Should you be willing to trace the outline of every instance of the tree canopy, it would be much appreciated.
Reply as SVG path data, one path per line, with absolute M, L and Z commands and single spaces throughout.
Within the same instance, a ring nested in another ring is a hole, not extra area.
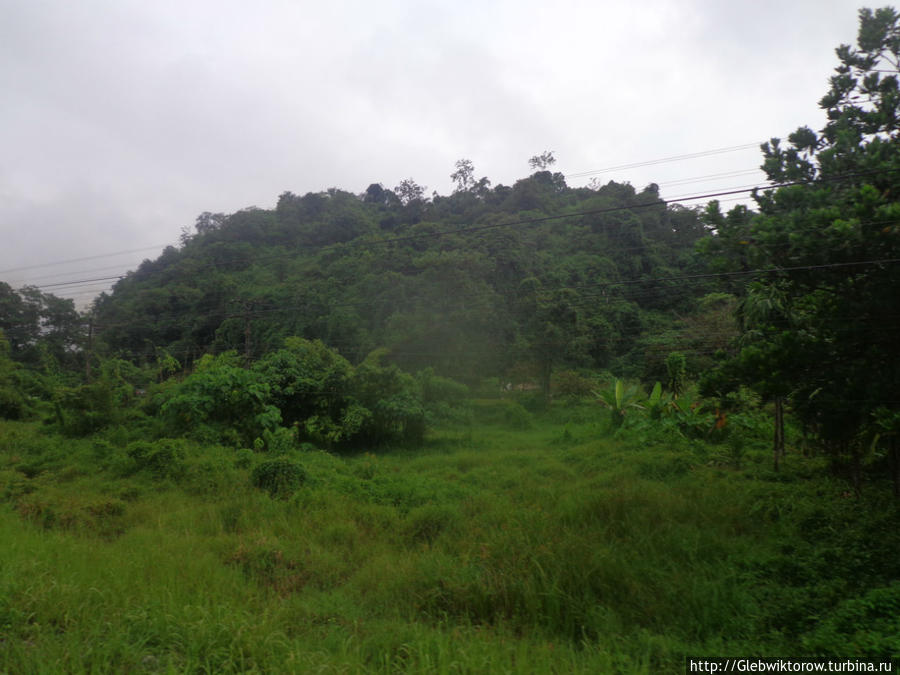
M 896 386 L 900 379 L 900 344 L 895 313 L 900 304 L 900 138 L 898 127 L 900 43 L 900 18 L 894 9 L 861 10 L 857 47 L 842 45 L 836 49 L 839 63 L 820 105 L 827 113 L 827 124 L 817 132 L 804 126 L 789 135 L 787 145 L 775 138 L 763 145 L 764 169 L 771 180 L 785 185 L 756 194 L 759 213 L 752 217 L 737 210 L 724 217 L 713 207 L 708 213 L 718 229 L 705 247 L 724 268 L 761 271 L 742 292 L 743 346 L 725 369 L 769 397 L 789 396 L 806 429 L 818 435 L 837 455 L 849 455 L 855 462 L 885 419 L 897 420 Z

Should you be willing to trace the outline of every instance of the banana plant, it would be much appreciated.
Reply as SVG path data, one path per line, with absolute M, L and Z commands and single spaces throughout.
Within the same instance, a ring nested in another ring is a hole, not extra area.
M 704 410 L 704 404 L 697 396 L 690 392 L 686 392 L 681 396 L 672 400 L 671 409 L 682 431 L 690 437 L 699 437 L 708 432 L 710 419 Z
M 641 395 L 639 389 L 633 386 L 626 386 L 621 379 L 617 379 L 612 389 L 594 392 L 601 404 L 610 410 L 612 426 L 618 428 L 624 421 L 627 409 L 641 409 L 642 407 L 639 402 Z
M 654 386 L 646 402 L 645 406 L 650 416 L 650 418 L 656 420 L 660 418 L 668 403 L 668 396 L 663 396 L 662 387 L 661 382 L 657 381 Z

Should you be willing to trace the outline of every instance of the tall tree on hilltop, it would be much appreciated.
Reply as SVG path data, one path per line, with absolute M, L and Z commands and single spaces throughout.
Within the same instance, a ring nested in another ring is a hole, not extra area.
M 545 151 L 537 155 L 532 156 L 528 161 L 530 168 L 535 171 L 548 171 L 551 166 L 556 163 L 553 151 Z
M 408 205 L 424 201 L 425 197 L 425 191 L 426 187 L 418 184 L 411 178 L 403 179 L 394 189 L 394 192 L 399 198 L 402 204 Z
M 474 165 L 471 160 L 465 159 L 460 159 L 455 163 L 456 171 L 450 175 L 451 179 L 456 185 L 456 192 L 464 192 L 470 190 L 475 184 L 474 169 Z

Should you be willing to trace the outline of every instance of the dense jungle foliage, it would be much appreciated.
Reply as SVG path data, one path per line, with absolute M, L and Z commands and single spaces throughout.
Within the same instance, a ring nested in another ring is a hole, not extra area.
M 0 285 L 0 533 L 0 672 L 359 672 L 681 672 L 686 653 L 900 657 L 900 400 L 900 147 L 900 15 L 886 8 L 861 11 L 857 47 L 838 47 L 839 64 L 821 103 L 828 122 L 761 147 L 770 185 L 754 192 L 756 208 L 687 207 L 663 201 L 655 184 L 639 190 L 625 183 L 570 188 L 548 152 L 530 159 L 532 174 L 511 186 L 493 185 L 465 159 L 455 165 L 453 195 L 431 195 L 409 178 L 391 190 L 374 183 L 364 192 L 283 193 L 275 208 L 202 214 L 176 245 L 122 278 L 86 312 L 37 288 Z
M 140 361 L 161 347 L 187 366 L 202 354 L 233 349 L 254 360 L 279 347 L 288 335 L 320 340 L 356 363 L 376 348 L 386 348 L 386 358 L 409 371 L 431 366 L 440 374 L 471 382 L 526 367 L 528 379 L 544 378 L 558 363 L 593 369 L 621 365 L 640 375 L 646 360 L 638 341 L 642 334 L 672 323 L 677 312 L 690 313 L 702 291 L 675 292 L 675 284 L 655 281 L 656 277 L 677 276 L 692 268 L 694 244 L 705 232 L 695 211 L 662 205 L 654 185 L 638 193 L 630 186 L 611 183 L 597 190 L 568 188 L 562 176 L 541 170 L 511 187 L 464 187 L 449 197 L 401 197 L 374 184 L 363 196 L 335 190 L 304 195 L 282 194 L 275 210 L 249 209 L 227 216 L 206 213 L 197 220 L 196 232 L 117 283 L 112 294 L 99 299 L 94 310 L 95 330 L 109 352 Z

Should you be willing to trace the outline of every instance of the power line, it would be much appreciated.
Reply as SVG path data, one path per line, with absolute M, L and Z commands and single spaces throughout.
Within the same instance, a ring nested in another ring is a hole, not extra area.
M 76 270 L 72 270 L 65 272 L 60 272 L 33 277 L 29 277 L 32 282 L 43 280 L 75 275 L 82 276 L 86 274 L 98 273 L 111 270 L 121 271 L 124 265 L 126 267 L 132 263 L 119 263 L 119 264 L 102 267 L 94 267 L 86 269 Z M 25 284 L 29 286 L 34 284 Z
M 163 244 L 155 246 L 114 252 L 64 260 L 50 262 L 1 270 L 0 274 L 4 274 L 46 267 L 87 261 L 120 255 L 156 250 L 167 247 L 172 244 Z
M 757 142 L 698 152 L 678 155 L 662 158 L 631 163 L 613 166 L 601 169 L 590 170 L 566 174 L 564 178 L 578 178 L 591 176 L 610 172 L 687 160 L 751 149 L 753 148 L 758 149 L 762 143 Z
M 711 180 L 715 180 L 725 178 L 737 177 L 756 174 L 763 173 L 763 169 L 758 168 L 753 169 L 739 170 L 706 175 L 657 183 L 658 187 L 662 187 L 691 184 Z
M 36 288 L 43 289 L 56 287 L 67 286 L 104 281 L 123 279 L 123 275 L 116 275 L 112 276 L 96 278 L 53 283 L 36 286 Z

